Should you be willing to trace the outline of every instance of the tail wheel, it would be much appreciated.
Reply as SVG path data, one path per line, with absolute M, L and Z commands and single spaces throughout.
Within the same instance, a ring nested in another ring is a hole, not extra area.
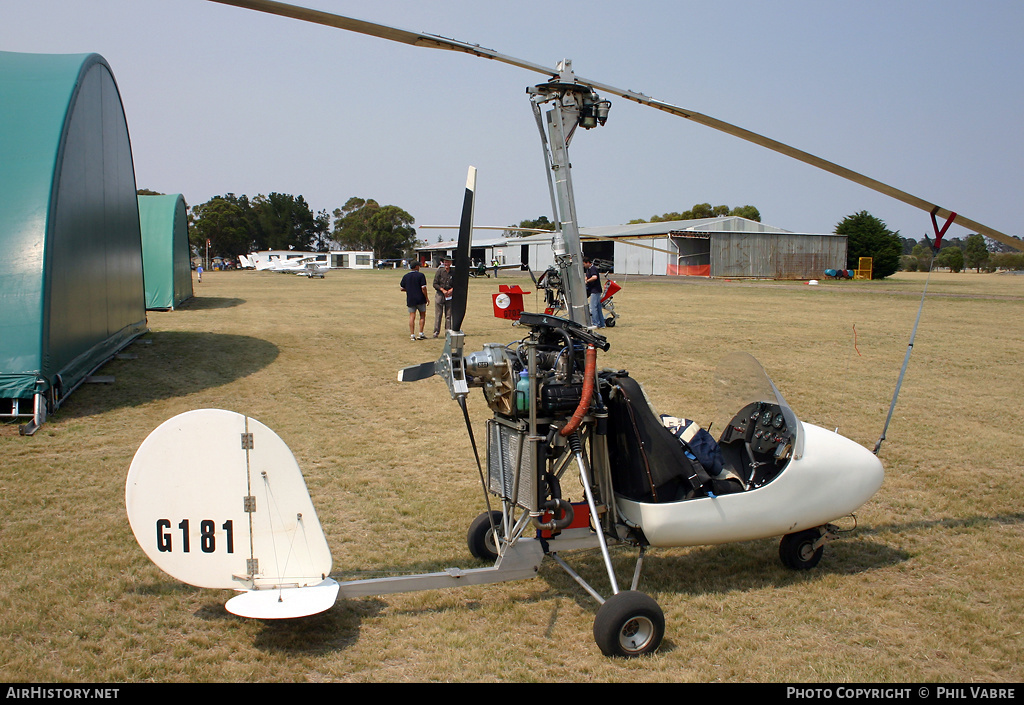
M 597 613 L 593 628 L 595 640 L 604 655 L 630 658 L 652 653 L 658 649 L 664 636 L 665 622 L 663 611 L 654 599 L 643 593 L 635 591 L 623 591 L 606 600 Z
M 822 535 L 818 529 L 809 529 L 802 531 L 785 535 L 780 542 L 779 553 L 782 563 L 788 568 L 794 570 L 808 570 L 818 565 L 823 553 L 823 545 L 816 547 L 814 545 Z
M 467 543 L 471 554 L 476 558 L 490 562 L 496 561 L 499 554 L 492 523 L 500 538 L 502 529 L 502 515 L 500 511 L 483 512 L 471 524 L 467 533 Z

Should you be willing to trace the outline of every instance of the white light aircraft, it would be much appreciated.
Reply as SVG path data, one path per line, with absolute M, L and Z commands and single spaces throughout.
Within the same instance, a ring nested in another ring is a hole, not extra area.
M 779 553 L 784 565 L 799 570 L 815 567 L 825 544 L 840 534 L 834 523 L 855 512 L 877 492 L 885 475 L 877 454 L 884 432 L 873 452 L 833 432 L 802 421 L 754 359 L 742 353 L 726 357 L 714 379 L 731 418 L 717 439 L 692 421 L 658 415 L 629 373 L 597 364 L 611 344 L 592 324 L 583 278 L 582 259 L 567 148 L 576 127 L 588 129 L 605 124 L 610 104 L 598 90 L 739 136 L 930 212 L 937 241 L 953 221 L 1023 250 L 1020 241 L 869 178 L 738 127 L 648 97 L 577 77 L 567 61 L 553 70 L 474 45 L 264 0 L 213 0 L 415 45 L 455 50 L 544 74 L 546 81 L 527 90 L 540 130 L 557 230 L 552 245 L 564 292 L 565 316 L 525 312 L 512 328 L 519 338 L 511 343 L 487 343 L 481 351 L 465 352 L 463 332 L 476 174 L 471 167 L 460 220 L 453 319 L 440 359 L 400 370 L 401 382 L 441 376 L 470 427 L 467 399 L 471 388 L 480 388 L 493 415 L 486 423 L 486 455 L 477 461 L 486 509 L 468 526 L 468 551 L 491 565 L 418 575 L 338 582 L 331 577 L 332 558 L 298 466 L 286 445 L 270 429 L 241 413 L 211 409 L 182 413 L 155 429 L 136 452 L 127 477 L 126 503 L 132 528 L 145 553 L 168 574 L 197 586 L 240 590 L 226 605 L 233 614 L 263 619 L 299 617 L 330 609 L 337 599 L 534 578 L 543 560 L 555 561 L 599 603 L 593 626 L 594 640 L 606 656 L 635 657 L 656 651 L 665 635 L 665 616 L 655 599 L 639 590 L 644 558 L 650 548 L 724 543 L 780 536 Z M 600 549 L 610 591 L 603 595 L 568 564 L 565 556 L 578 549 Z M 636 548 L 638 558 L 630 582 L 620 586 L 609 552 L 611 544 Z M 565 490 L 573 476 L 579 479 L 579 498 Z M 948 219 L 940 231 L 936 216 Z
M 326 272 L 331 268 L 327 264 L 313 260 L 303 262 L 303 265 L 294 272 L 296 275 L 311 278 L 324 278 Z
M 325 261 L 325 255 L 312 255 L 298 258 L 272 260 L 265 263 L 257 263 L 258 270 L 282 273 L 293 273 L 302 276 L 323 278 L 325 272 L 329 270 L 329 266 Z

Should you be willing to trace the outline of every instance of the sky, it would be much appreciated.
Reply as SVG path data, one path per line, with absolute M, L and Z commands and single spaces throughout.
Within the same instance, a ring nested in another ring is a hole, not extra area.
M 540 138 L 525 89 L 544 78 L 519 68 L 454 52 L 415 47 L 202 0 L 0 0 L 0 51 L 101 54 L 112 68 L 128 121 L 138 188 L 182 194 L 191 206 L 225 193 L 302 195 L 314 210 L 331 212 L 355 196 L 405 208 L 420 226 L 457 223 L 468 166 L 478 167 L 475 224 L 503 226 L 552 214 Z M 303 0 L 297 4 L 400 28 L 465 40 L 526 61 L 552 66 L 568 57 L 578 75 L 715 117 L 810 152 L 1009 234 L 1024 235 L 1017 212 L 1024 180 L 1024 4 L 1016 0 L 780 0 L 546 1 Z M 765 223 L 796 232 L 826 233 L 848 215 L 866 210 L 903 236 L 918 239 L 933 229 L 928 214 L 818 169 L 687 120 L 614 97 L 607 126 L 577 133 L 569 147 L 580 226 L 613 225 L 706 203 L 757 206 Z M 442 231 L 423 230 L 420 237 L 434 243 Z M 970 234 L 954 225 L 947 237 Z

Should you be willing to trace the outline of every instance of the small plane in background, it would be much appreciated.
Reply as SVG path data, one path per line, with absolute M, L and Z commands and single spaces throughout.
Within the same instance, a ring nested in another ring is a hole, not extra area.
M 326 255 L 312 255 L 304 257 L 285 259 L 276 258 L 270 259 L 260 259 L 256 253 L 247 255 L 238 255 L 239 266 L 244 269 L 251 269 L 263 271 L 293 272 L 300 276 L 323 278 L 325 274 L 330 268 L 326 261 Z
M 270 271 L 282 273 L 292 273 L 304 276 L 320 276 L 329 269 L 327 254 L 299 253 L 299 256 L 272 256 L 266 260 L 249 258 L 255 263 L 255 269 L 259 271 Z
M 308 261 L 300 268 L 294 272 L 295 274 L 312 279 L 313 278 L 324 278 L 326 273 L 329 269 L 329 265 L 318 263 L 314 261 Z

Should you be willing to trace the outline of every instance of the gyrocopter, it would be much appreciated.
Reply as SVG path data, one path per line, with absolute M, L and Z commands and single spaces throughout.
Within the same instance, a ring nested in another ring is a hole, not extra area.
M 665 617 L 655 599 L 639 590 L 645 556 L 650 548 L 715 544 L 782 536 L 778 551 L 784 565 L 798 571 L 816 566 L 826 543 L 840 534 L 835 522 L 861 508 L 882 485 L 884 471 L 876 453 L 842 436 L 801 420 L 755 359 L 743 352 L 726 357 L 713 380 L 732 417 L 717 439 L 690 419 L 659 415 L 628 371 L 604 367 L 599 359 L 611 346 L 590 320 L 567 148 L 575 129 L 602 126 L 611 106 L 599 91 L 690 119 L 773 149 L 930 212 L 938 238 L 953 220 L 1020 249 L 1022 242 L 927 202 L 793 148 L 698 113 L 578 77 L 567 60 L 550 69 L 469 44 L 264 0 L 213 0 L 420 46 L 456 50 L 545 74 L 547 81 L 526 89 L 540 132 L 556 229 L 551 240 L 564 307 L 559 314 L 523 312 L 512 328 L 517 340 L 467 352 L 464 332 L 477 171 L 470 167 L 460 221 L 452 323 L 440 359 L 401 369 L 397 378 L 405 383 L 440 376 L 459 405 L 473 440 L 467 405 L 471 390 L 479 387 L 492 415 L 486 423 L 484 460 L 473 442 L 486 508 L 467 528 L 468 551 L 489 565 L 423 574 L 338 582 L 331 577 L 332 557 L 298 465 L 284 442 L 272 430 L 244 414 L 216 409 L 190 411 L 165 421 L 146 438 L 132 461 L 126 484 L 126 506 L 133 532 L 146 554 L 168 574 L 195 586 L 239 591 L 225 606 L 236 615 L 261 619 L 298 618 L 331 609 L 337 599 L 502 582 L 535 577 L 545 559 L 554 561 L 599 603 L 593 626 L 594 640 L 605 655 L 631 657 L 655 652 L 665 636 Z M 569 565 L 565 555 L 580 549 L 599 550 L 608 578 L 604 595 Z M 608 547 L 634 547 L 638 556 L 629 582 L 620 584 Z M 936 215 L 948 219 L 940 233 Z

